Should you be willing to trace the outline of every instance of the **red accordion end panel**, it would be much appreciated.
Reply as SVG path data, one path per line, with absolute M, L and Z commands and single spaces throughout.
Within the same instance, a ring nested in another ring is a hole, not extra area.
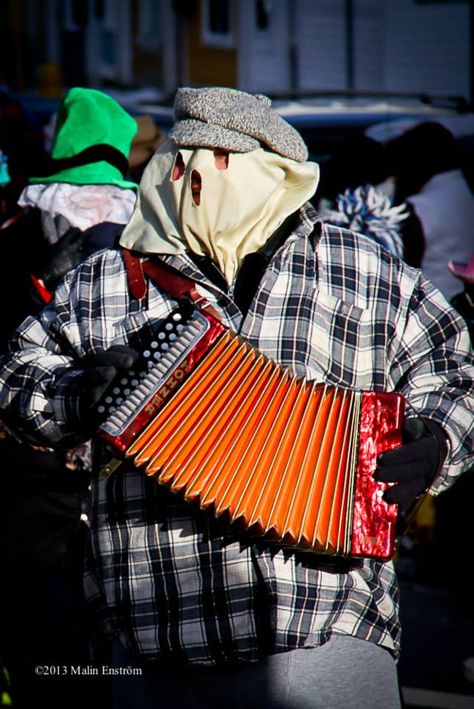
M 402 396 L 390 393 L 364 392 L 359 427 L 359 448 L 357 472 L 357 482 L 355 496 L 351 554 L 387 558 L 393 556 L 395 543 L 395 531 L 398 506 L 386 503 L 382 498 L 383 492 L 389 484 L 376 482 L 373 476 L 377 463 L 377 456 L 402 444 L 402 429 L 404 417 L 404 400 Z

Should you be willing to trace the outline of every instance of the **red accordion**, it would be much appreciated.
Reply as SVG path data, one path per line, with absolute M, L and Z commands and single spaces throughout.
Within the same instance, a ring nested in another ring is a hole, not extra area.
M 99 431 L 113 449 L 171 490 L 219 516 L 223 515 L 250 532 L 288 547 L 336 556 L 390 558 L 394 551 L 397 506 L 385 503 L 381 496 L 388 485 L 374 481 L 377 455 L 400 444 L 405 401 L 399 394 L 352 390 L 299 379 L 232 333 L 209 312 L 179 308 L 168 317 L 143 353 L 143 371 L 132 371 L 115 382 L 103 405 L 106 419 Z

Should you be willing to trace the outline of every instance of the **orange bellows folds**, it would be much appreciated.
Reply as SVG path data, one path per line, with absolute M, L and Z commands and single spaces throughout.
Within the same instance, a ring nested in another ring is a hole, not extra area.
M 279 540 L 284 544 L 334 554 L 349 554 L 352 503 L 357 457 L 358 427 L 361 393 L 297 379 L 238 338 L 228 333 L 205 355 L 203 360 L 129 448 L 126 455 L 158 481 L 204 508 L 212 507 L 218 516 L 225 514 L 232 521 L 241 521 L 246 528 Z

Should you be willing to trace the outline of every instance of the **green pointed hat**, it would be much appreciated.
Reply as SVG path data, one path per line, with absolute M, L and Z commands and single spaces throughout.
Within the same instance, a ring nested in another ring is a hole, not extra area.
M 110 96 L 98 90 L 82 88 L 73 88 L 66 94 L 59 107 L 50 161 L 46 175 L 29 178 L 29 184 L 59 182 L 81 185 L 88 184 L 110 184 L 125 188 L 137 188 L 136 184 L 125 179 L 128 171 L 128 157 L 133 139 L 137 131 L 137 122 Z

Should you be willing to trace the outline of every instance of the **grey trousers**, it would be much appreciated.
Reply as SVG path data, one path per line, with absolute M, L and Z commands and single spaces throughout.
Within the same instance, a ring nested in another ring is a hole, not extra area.
M 334 636 L 329 642 L 319 648 L 301 649 L 271 656 L 256 664 L 213 669 L 201 668 L 146 671 L 140 676 L 117 676 L 113 677 L 114 709 L 400 709 L 400 698 L 395 661 L 388 651 L 372 643 L 345 636 Z M 114 650 L 114 667 L 134 666 L 133 661 L 121 645 Z

